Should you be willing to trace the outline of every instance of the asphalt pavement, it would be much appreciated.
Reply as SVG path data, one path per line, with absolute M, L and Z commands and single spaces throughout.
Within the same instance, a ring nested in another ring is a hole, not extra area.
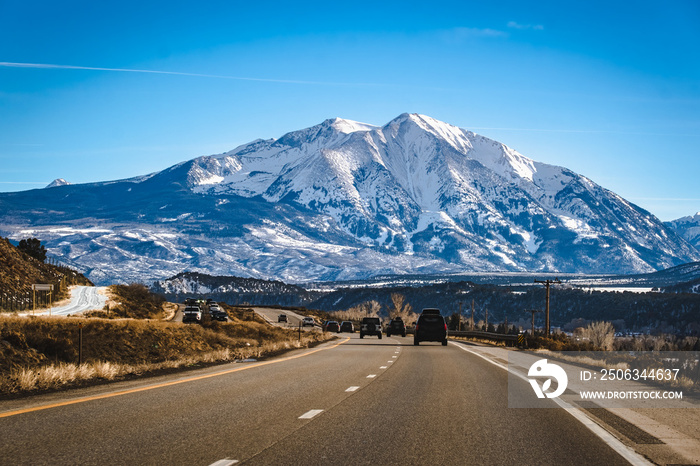
M 413 346 L 411 337 L 359 338 L 357 332 L 311 350 L 301 350 L 262 362 L 236 363 L 177 374 L 0 402 L 0 464 L 180 464 L 184 465 L 275 464 L 323 465 L 330 464 L 534 464 L 628 464 L 619 451 L 563 409 L 508 409 L 507 372 L 452 343 L 446 347 L 430 343 Z M 531 388 L 523 381 L 523 390 Z

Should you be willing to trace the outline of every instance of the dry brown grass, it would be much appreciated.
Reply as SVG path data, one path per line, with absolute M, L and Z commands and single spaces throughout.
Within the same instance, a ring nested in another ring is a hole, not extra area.
M 12 394 L 74 386 L 89 381 L 108 381 L 130 376 L 197 365 L 271 356 L 295 348 L 307 347 L 330 338 L 320 332 L 304 332 L 299 342 L 297 332 L 253 321 L 243 321 L 233 318 L 231 322 L 213 322 L 205 326 L 156 321 L 125 319 L 114 320 L 94 318 L 0 317 L 0 393 Z M 78 364 L 79 323 L 83 325 L 83 364 Z

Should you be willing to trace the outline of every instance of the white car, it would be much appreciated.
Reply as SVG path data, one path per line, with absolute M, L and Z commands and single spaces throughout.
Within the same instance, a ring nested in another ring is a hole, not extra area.
M 304 317 L 302 321 L 302 326 L 312 326 L 312 328 L 315 324 L 313 317 Z

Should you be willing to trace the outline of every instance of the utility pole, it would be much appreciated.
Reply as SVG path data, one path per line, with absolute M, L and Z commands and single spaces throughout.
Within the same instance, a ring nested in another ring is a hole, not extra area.
M 471 330 L 474 330 L 474 326 L 475 324 L 474 320 L 475 306 L 475 302 L 476 301 L 472 300 L 471 305 L 471 323 L 470 321 L 471 326 Z
M 532 328 L 532 335 L 534 338 L 535 330 L 535 313 L 543 312 L 540 310 L 527 310 L 524 312 L 531 312 L 532 314 L 532 322 L 531 320 Z
M 488 310 L 486 307 L 485 312 L 485 331 L 489 332 L 488 331 Z
M 553 284 L 562 284 L 557 277 L 553 280 L 534 280 L 535 284 L 536 283 L 544 284 L 546 289 L 546 295 L 545 318 L 545 335 L 548 339 L 550 335 L 550 286 Z
M 458 302 L 459 308 L 459 317 L 458 330 L 461 331 L 462 329 L 462 306 L 463 302 L 461 301 Z

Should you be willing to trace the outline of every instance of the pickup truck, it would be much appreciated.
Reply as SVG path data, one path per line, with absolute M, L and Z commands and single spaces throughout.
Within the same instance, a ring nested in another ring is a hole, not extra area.
M 182 322 L 185 323 L 192 322 L 201 323 L 202 319 L 202 314 L 201 309 L 197 306 L 186 306 L 183 312 L 183 317 Z

